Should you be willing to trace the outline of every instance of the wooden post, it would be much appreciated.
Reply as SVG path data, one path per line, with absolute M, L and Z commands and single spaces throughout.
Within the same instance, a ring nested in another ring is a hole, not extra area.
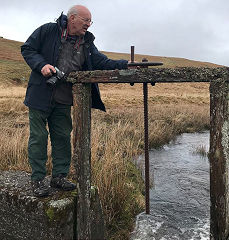
M 83 84 L 82 83 L 73 85 L 73 103 L 74 107 L 73 120 L 73 130 L 74 134 L 73 139 L 73 145 L 74 149 L 73 158 L 73 162 L 76 170 L 76 174 L 78 182 L 78 193 L 77 216 L 77 232 L 78 240 L 87 240 L 91 239 L 91 216 L 90 212 L 91 198 L 91 139 L 90 135 L 91 127 L 91 84 Z
M 229 177 L 228 173 L 229 161 L 229 104 L 229 86 L 227 82 L 222 79 L 211 81 L 210 86 L 210 121 L 211 125 L 210 134 L 210 152 L 209 156 L 210 162 L 210 190 L 211 206 L 210 211 L 211 215 L 210 224 L 210 240 L 224 240 L 228 239 L 229 233 L 229 184 Z

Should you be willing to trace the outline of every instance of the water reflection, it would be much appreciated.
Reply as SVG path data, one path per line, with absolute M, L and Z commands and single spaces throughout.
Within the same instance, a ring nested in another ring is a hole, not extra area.
M 154 187 L 150 192 L 150 215 L 141 214 L 137 217 L 135 230 L 131 238 L 133 240 L 155 240 L 171 240 L 175 239 L 188 240 L 204 240 L 209 239 L 210 197 L 210 187 L 209 164 L 207 157 L 196 153 L 201 152 L 197 149 L 209 149 L 209 132 L 204 133 L 184 134 L 178 137 L 175 142 L 169 144 L 158 150 L 154 150 L 150 152 L 150 156 L 151 170 L 154 174 Z

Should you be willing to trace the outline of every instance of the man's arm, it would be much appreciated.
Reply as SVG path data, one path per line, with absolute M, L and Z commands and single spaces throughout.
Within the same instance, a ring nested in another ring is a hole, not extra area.
M 94 70 L 106 70 L 123 69 L 127 69 L 128 65 L 127 67 L 128 61 L 126 60 L 114 60 L 110 59 L 105 55 L 98 51 L 98 50 L 94 44 L 93 43 L 91 50 L 91 55 L 92 63 Z
M 48 64 L 42 55 L 40 53 L 43 40 L 44 41 L 47 28 L 48 24 L 45 24 L 34 31 L 24 44 L 21 47 L 21 52 L 26 62 L 30 67 L 33 71 L 41 72 L 42 68 L 46 65 Z

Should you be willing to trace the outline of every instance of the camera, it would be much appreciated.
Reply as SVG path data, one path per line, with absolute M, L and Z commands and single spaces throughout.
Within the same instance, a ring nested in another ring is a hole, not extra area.
M 54 73 L 50 68 L 50 70 L 52 73 L 53 74 L 46 82 L 49 86 L 53 86 L 56 85 L 57 82 L 62 80 L 64 78 L 65 74 L 65 73 L 61 71 L 56 67 L 55 66 L 56 73 Z

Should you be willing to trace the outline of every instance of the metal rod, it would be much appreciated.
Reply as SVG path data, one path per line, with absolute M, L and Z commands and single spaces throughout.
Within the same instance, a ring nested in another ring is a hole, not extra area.
M 134 63 L 134 51 L 135 47 L 133 46 L 131 46 L 131 63 Z
M 131 46 L 131 62 L 133 65 L 134 61 L 134 51 L 135 47 L 133 46 Z M 135 84 L 131 82 L 130 85 L 132 86 Z
M 144 66 L 142 67 L 149 66 L 159 66 L 164 64 L 161 62 L 130 62 L 129 64 L 128 62 L 128 66 L 137 66 L 141 67 Z
M 147 83 L 143 83 L 143 91 L 144 109 L 144 132 L 145 150 L 145 208 L 146 214 L 148 214 L 150 213 L 149 194 L 149 171 L 149 153 L 148 134 L 148 87 Z M 131 46 L 131 63 L 134 63 L 134 46 Z M 147 64 L 140 66 L 143 68 L 148 68 Z M 147 62 L 149 61 L 145 58 L 141 60 L 143 61 L 141 62 Z M 130 84 L 133 85 L 133 83 Z
M 143 89 L 144 107 L 144 129 L 145 147 L 145 208 L 146 214 L 150 214 L 150 207 L 149 196 L 149 192 L 150 186 L 149 188 L 150 183 L 149 176 L 149 150 L 148 131 L 148 87 L 147 83 L 143 83 Z M 146 62 L 149 60 L 145 59 L 142 59 L 142 62 Z

